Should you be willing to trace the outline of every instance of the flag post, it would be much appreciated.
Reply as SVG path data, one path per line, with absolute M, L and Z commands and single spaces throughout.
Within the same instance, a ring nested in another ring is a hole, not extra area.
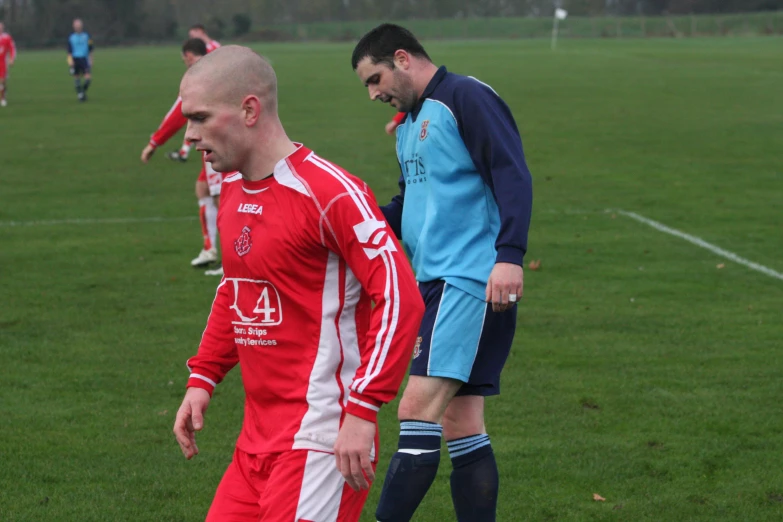
M 556 49 L 558 33 L 559 29 L 559 20 L 565 20 L 567 16 L 567 11 L 560 8 L 556 8 L 554 13 L 552 34 L 551 43 L 551 48 L 553 51 Z

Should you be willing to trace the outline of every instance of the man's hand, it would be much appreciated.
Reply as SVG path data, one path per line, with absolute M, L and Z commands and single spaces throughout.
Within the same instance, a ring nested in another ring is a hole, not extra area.
M 503 263 L 496 263 L 490 275 L 486 290 L 486 301 L 492 303 L 492 308 L 494 312 L 503 312 L 513 307 L 515 303 L 521 299 L 523 291 L 523 270 L 521 266 L 510 263 Z
M 143 163 L 147 163 L 150 158 L 154 153 L 156 149 L 156 147 L 151 144 L 148 144 L 143 150 L 141 154 L 141 160 Z
M 180 446 L 184 455 L 188 460 L 199 453 L 195 438 L 195 432 L 201 430 L 203 426 L 203 415 L 209 406 L 210 396 L 206 390 L 199 388 L 189 388 L 177 413 L 173 429 L 176 439 Z
M 399 124 L 394 120 L 390 120 L 385 126 L 385 131 L 388 135 L 392 135 L 396 132 L 395 131 Z
M 337 467 L 351 488 L 358 491 L 369 488 L 375 477 L 374 470 L 369 456 L 375 439 L 376 427 L 375 423 L 370 422 L 350 414 L 346 414 L 336 442 L 334 448 Z

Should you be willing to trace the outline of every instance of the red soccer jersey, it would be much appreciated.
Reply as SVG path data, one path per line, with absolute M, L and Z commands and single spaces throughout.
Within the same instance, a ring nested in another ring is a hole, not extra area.
M 240 361 L 246 396 L 244 424 L 237 445 L 244 452 L 254 454 L 304 449 L 332 452 L 342 418 L 346 412 L 374 422 L 380 405 L 394 399 L 408 366 L 424 307 L 409 262 L 381 214 L 373 195 L 363 182 L 300 145 L 297 151 L 277 164 L 272 175 L 260 181 L 246 181 L 238 174 L 224 179 L 218 221 L 225 278 L 220 283 L 197 355 L 188 361 L 191 374 L 187 385 L 212 391 L 230 369 Z
M 218 41 L 214 40 L 210 40 L 210 42 L 206 44 L 207 52 L 208 53 L 209 53 L 220 47 L 221 47 L 221 45 Z
M 0 33 L 0 78 L 5 78 L 7 70 L 7 64 L 16 59 L 16 50 L 13 38 L 7 33 Z

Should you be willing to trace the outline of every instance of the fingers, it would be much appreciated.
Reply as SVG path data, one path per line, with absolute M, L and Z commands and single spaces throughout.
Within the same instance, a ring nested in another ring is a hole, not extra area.
M 343 476 L 346 482 L 353 490 L 358 491 L 368 489 L 375 478 L 375 473 L 369 457 L 369 453 L 363 453 L 355 452 L 341 453 L 335 448 L 335 457 L 337 469 Z
M 372 463 L 369 457 L 369 454 L 362 454 L 360 458 L 360 462 L 362 470 L 364 475 L 367 479 L 370 484 L 375 481 L 375 472 L 373 468 Z
M 203 426 L 203 412 L 202 407 L 199 403 L 195 402 L 185 403 L 178 411 L 173 430 L 176 439 L 184 455 L 189 460 L 200 452 L 196 443 L 195 432 L 201 430 Z
M 357 485 L 353 489 L 360 490 L 369 489 L 369 484 L 364 474 L 360 454 L 355 453 L 350 456 L 350 472 L 353 482 Z
M 178 412 L 174 427 L 174 431 L 175 437 L 184 455 L 188 460 L 198 453 L 198 449 L 195 443 L 195 437 L 193 432 L 190 428 L 190 415 L 183 411 Z
M 338 467 L 346 482 L 353 490 L 358 491 L 359 487 L 357 483 L 354 479 L 353 475 L 351 471 L 351 461 L 350 457 L 346 454 L 340 454 L 338 457 L 340 463 Z

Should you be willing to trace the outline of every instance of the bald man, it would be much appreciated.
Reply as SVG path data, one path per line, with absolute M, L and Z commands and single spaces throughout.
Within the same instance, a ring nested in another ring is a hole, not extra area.
M 188 361 L 190 372 L 186 394 L 175 420 L 174 432 L 186 459 L 198 454 L 194 432 L 201 430 L 213 390 L 232 367 L 241 362 L 246 399 L 244 420 L 233 458 L 215 494 L 206 521 L 329 521 L 358 522 L 374 474 L 378 443 L 377 414 L 382 405 L 395 398 L 407 367 L 423 312 L 423 303 L 407 260 L 365 183 L 288 137 L 277 114 L 277 80 L 271 65 L 248 48 L 227 45 L 202 58 L 187 71 L 181 83 L 182 113 L 188 120 L 186 136 L 218 171 L 241 171 L 223 181 L 218 225 L 225 275 L 219 286 L 197 354 Z

